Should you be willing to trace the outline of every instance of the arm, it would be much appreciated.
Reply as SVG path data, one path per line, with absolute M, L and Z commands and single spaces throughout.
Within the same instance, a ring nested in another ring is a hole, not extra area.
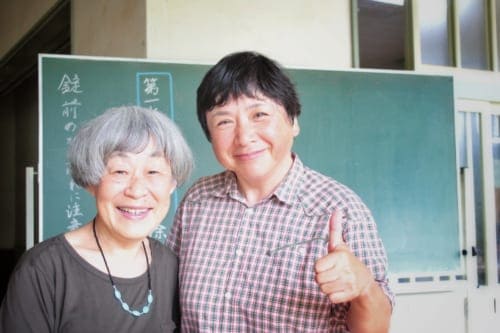
M 174 216 L 174 220 L 165 241 L 165 244 L 177 257 L 179 259 L 181 245 L 182 239 L 182 231 L 183 227 L 182 222 L 182 218 L 184 211 L 185 202 L 186 198 L 184 197 L 177 208 Z
M 179 286 L 177 282 L 174 297 L 172 313 L 172 318 L 176 326 L 174 332 L 181 332 L 181 313 L 180 309 L 179 292 Z
M 0 310 L 0 332 L 52 332 L 53 328 L 51 322 L 52 297 L 50 295 L 51 286 L 41 274 L 29 262 L 25 260 L 15 270 L 12 275 L 4 298 Z
M 330 220 L 330 236 L 327 255 L 319 259 L 316 263 L 316 280 L 320 288 L 329 298 L 333 304 L 350 302 L 350 308 L 346 318 L 349 329 L 352 333 L 379 332 L 388 332 L 392 309 L 389 299 L 375 280 L 369 268 L 354 255 L 343 240 L 341 219 L 334 213 Z
M 347 322 L 349 328 L 353 333 L 364 332 L 388 332 L 392 308 L 388 298 L 377 283 L 373 279 L 367 287 L 364 293 L 353 299 L 348 313 Z

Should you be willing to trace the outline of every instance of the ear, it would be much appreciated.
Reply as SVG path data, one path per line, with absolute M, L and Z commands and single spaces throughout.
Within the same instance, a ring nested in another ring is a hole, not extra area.
M 295 138 L 300 132 L 300 128 L 299 124 L 298 119 L 296 116 L 293 120 L 293 125 L 292 123 L 293 128 L 292 128 L 293 130 L 293 134 Z
M 177 182 L 176 180 L 172 180 L 172 185 L 171 183 L 172 187 L 170 191 L 170 194 L 172 194 L 176 188 L 177 186 Z
M 90 185 L 85 188 L 91 195 L 95 197 L 96 195 L 96 186 L 92 185 Z

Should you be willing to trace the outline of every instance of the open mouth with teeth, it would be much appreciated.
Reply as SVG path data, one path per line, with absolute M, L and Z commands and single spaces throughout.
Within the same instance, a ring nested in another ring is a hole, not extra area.
M 146 216 L 150 210 L 149 208 L 141 208 L 141 209 L 125 207 L 118 207 L 118 210 L 123 214 L 129 217 L 139 218 L 142 217 Z

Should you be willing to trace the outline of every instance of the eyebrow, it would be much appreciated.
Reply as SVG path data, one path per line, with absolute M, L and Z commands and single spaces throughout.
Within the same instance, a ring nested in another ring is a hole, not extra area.
M 136 153 L 131 151 L 129 152 L 120 151 L 116 151 L 112 153 L 109 158 L 115 157 L 119 157 L 128 158 L 128 154 L 137 154 L 142 152 L 140 152 Z M 151 157 L 165 157 L 164 151 L 157 149 L 148 156 Z
M 208 113 L 213 117 L 218 116 L 222 116 L 227 115 L 231 113 L 230 111 L 224 109 L 224 106 L 222 106 L 221 109 L 217 110 L 212 110 L 212 111 Z M 265 105 L 273 106 L 268 102 L 264 101 L 258 101 L 256 102 L 251 104 L 245 107 L 245 110 L 249 110 Z

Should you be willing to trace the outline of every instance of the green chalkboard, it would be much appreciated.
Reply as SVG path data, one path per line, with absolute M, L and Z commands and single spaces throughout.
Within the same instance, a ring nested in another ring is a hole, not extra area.
M 290 68 L 289 73 L 298 88 L 303 108 L 299 121 L 301 132 L 293 147 L 305 164 L 344 183 L 356 191 L 372 210 L 388 253 L 391 273 L 456 271 L 460 268 L 458 222 L 457 174 L 455 153 L 453 83 L 451 77 L 379 72 L 299 70 Z M 93 198 L 72 183 L 68 174 L 65 159 L 67 142 L 81 123 L 97 115 L 109 107 L 126 104 L 149 106 L 164 112 L 178 123 L 194 151 L 196 162 L 196 169 L 190 181 L 175 192 L 171 211 L 154 237 L 163 239 L 170 226 L 175 207 L 187 188 L 196 178 L 221 171 L 196 119 L 195 91 L 208 65 L 178 64 L 147 60 L 41 55 L 39 60 L 41 109 L 40 114 L 40 238 L 44 239 L 89 221 L 95 213 Z

